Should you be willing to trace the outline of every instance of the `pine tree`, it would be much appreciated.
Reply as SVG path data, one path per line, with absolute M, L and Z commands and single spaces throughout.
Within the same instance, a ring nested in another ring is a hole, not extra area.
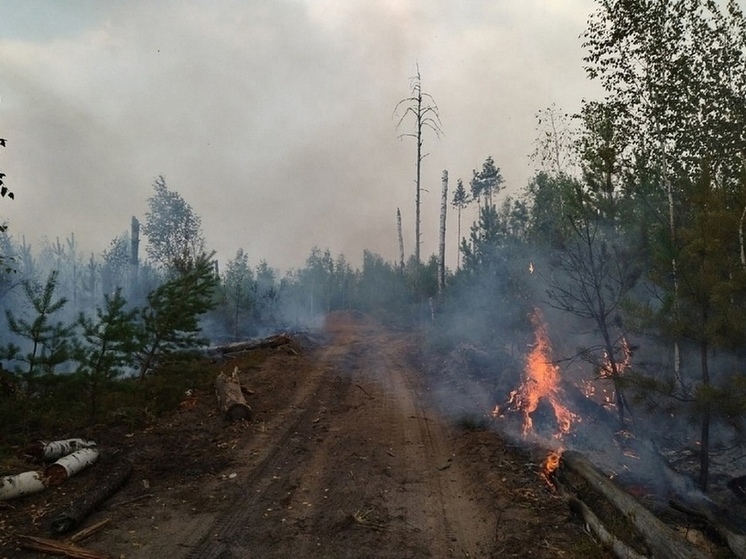
M 41 373 L 51 374 L 57 366 L 69 360 L 71 355 L 71 338 L 75 326 L 66 326 L 61 321 L 54 322 L 53 317 L 68 303 L 66 298 L 55 299 L 58 273 L 52 270 L 43 286 L 29 280 L 23 282 L 24 293 L 35 314 L 29 318 L 18 317 L 10 310 L 6 310 L 7 323 L 11 332 L 23 341 L 24 349 L 12 342 L 0 348 L 0 358 L 18 363 L 16 370 L 24 381 L 27 394 L 34 394 L 36 381 Z
M 138 309 L 126 310 L 126 301 L 121 293 L 121 288 L 117 288 L 112 295 L 104 295 L 104 308 L 97 308 L 95 320 L 81 313 L 78 320 L 82 333 L 82 341 L 76 344 L 74 358 L 78 363 L 77 372 L 84 377 L 88 394 L 90 424 L 95 423 L 101 394 L 112 380 L 121 375 L 134 363 L 134 355 L 138 347 L 136 318 Z
M 213 294 L 218 282 L 211 259 L 212 255 L 202 254 L 196 258 L 191 269 L 159 286 L 147 296 L 147 304 L 140 312 L 140 328 L 141 348 L 137 355 L 140 366 L 139 374 L 140 380 L 155 366 L 162 357 L 183 349 L 193 348 L 206 343 L 202 336 L 198 318 L 214 306 Z
M 255 289 L 253 272 L 248 263 L 248 257 L 242 249 L 238 249 L 234 258 L 228 262 L 221 284 L 221 293 L 225 308 L 229 312 L 234 340 L 239 338 L 239 325 L 241 314 L 250 311 L 253 305 L 253 295 Z
M 469 198 L 465 188 L 464 187 L 462 179 L 457 179 L 457 186 L 454 192 L 451 204 L 457 209 L 457 240 L 458 244 L 457 265 L 457 269 L 461 269 L 461 262 L 462 258 L 461 251 L 461 218 L 462 210 L 469 204 Z

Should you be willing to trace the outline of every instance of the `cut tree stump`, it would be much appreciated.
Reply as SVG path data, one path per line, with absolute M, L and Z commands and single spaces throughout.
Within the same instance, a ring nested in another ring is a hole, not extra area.
M 238 368 L 235 368 L 233 374 L 228 376 L 221 372 L 216 379 L 216 394 L 220 411 L 231 422 L 239 420 L 243 420 L 250 421 L 253 412 L 246 402 L 238 376 Z
M 78 526 L 103 503 L 124 485 L 132 473 L 133 468 L 132 461 L 125 459 L 112 459 L 101 465 L 95 481 L 89 491 L 73 500 L 71 504 L 61 511 L 52 516 L 50 531 L 57 535 L 64 534 L 74 529 Z
M 630 495 L 620 488 L 580 453 L 573 451 L 567 451 L 562 454 L 559 466 L 555 473 L 555 478 L 562 490 L 580 501 L 597 516 L 600 522 L 617 538 L 640 555 L 654 559 L 706 559 L 706 556 L 692 545 L 673 529 L 655 516 Z

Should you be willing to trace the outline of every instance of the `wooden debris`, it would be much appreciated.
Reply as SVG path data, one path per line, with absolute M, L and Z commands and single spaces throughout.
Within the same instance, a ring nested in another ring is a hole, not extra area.
M 131 461 L 124 459 L 119 459 L 112 465 L 107 465 L 99 470 L 96 482 L 88 492 L 77 498 L 66 508 L 52 517 L 50 531 L 57 535 L 66 533 L 76 528 L 105 501 L 123 486 L 131 475 L 133 468 Z
M 676 510 L 702 519 L 716 531 L 718 532 L 731 550 L 739 559 L 746 559 L 746 536 L 742 527 L 736 526 L 734 522 L 728 517 L 726 513 L 718 508 L 715 504 L 708 500 L 704 499 L 698 499 L 697 501 L 684 504 L 676 502 L 669 502 L 670 506 Z
M 149 498 L 153 498 L 153 494 L 147 493 L 148 494 L 143 494 L 132 498 L 120 501 L 108 505 L 108 508 L 113 508 L 123 506 Z
M 107 525 L 111 522 L 111 518 L 106 518 L 84 529 L 80 530 L 67 539 L 71 543 L 76 543 L 85 539 L 89 537 L 94 534 Z
M 0 478 L 0 501 L 12 499 L 40 492 L 46 488 L 42 474 L 37 471 L 28 471 L 19 474 Z
M 62 457 L 82 449 L 86 449 L 96 447 L 96 442 L 79 438 L 73 438 L 75 439 L 59 440 L 49 442 L 41 441 L 34 441 L 25 447 L 24 454 L 38 461 L 45 461 L 56 460 Z
M 656 559 L 705 559 L 705 555 L 694 547 L 672 528 L 665 524 L 639 503 L 630 495 L 621 489 L 581 454 L 573 451 L 565 451 L 561 458 L 559 467 L 555 473 L 555 478 L 566 492 L 573 495 L 595 514 L 604 525 L 629 547 L 633 548 L 639 555 L 650 556 Z
M 247 404 L 241 389 L 240 380 L 238 376 L 238 368 L 235 368 L 233 374 L 228 376 L 221 372 L 216 379 L 216 394 L 220 411 L 229 421 L 245 420 L 250 421 L 252 414 L 252 410 Z
M 96 448 L 85 448 L 62 457 L 45 469 L 44 474 L 48 484 L 52 486 L 60 485 L 70 477 L 75 475 L 98 460 L 99 452 Z
M 361 390 L 369 399 L 375 399 L 375 397 L 373 396 L 367 391 L 359 384 L 356 383 L 355 386 Z
M 76 559 L 110 559 L 109 555 L 98 553 L 69 543 L 43 538 L 33 536 L 22 535 L 17 538 L 20 547 L 34 551 Z
M 615 556 L 619 558 L 630 559 L 647 559 L 642 555 L 640 555 L 613 534 L 607 530 L 603 523 L 599 519 L 582 501 L 571 496 L 568 500 L 572 510 L 582 517 L 585 523 L 604 545 L 611 549 Z
M 297 354 L 299 348 L 295 347 L 297 345 L 289 335 L 285 334 L 279 334 L 256 340 L 252 340 L 211 347 L 205 350 L 208 355 L 212 357 L 217 357 L 224 356 L 228 354 L 246 352 L 259 349 L 270 349 L 280 347 L 289 344 Z

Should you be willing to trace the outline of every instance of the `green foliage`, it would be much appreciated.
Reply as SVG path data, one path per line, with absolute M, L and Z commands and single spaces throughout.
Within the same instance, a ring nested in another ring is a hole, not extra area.
M 187 272 L 164 283 L 147 296 L 147 305 L 140 311 L 140 328 L 141 346 L 137 356 L 140 365 L 139 378 L 144 378 L 147 372 L 162 358 L 180 350 L 193 348 L 205 342 L 200 335 L 199 317 L 211 309 L 215 303 L 213 296 L 218 282 L 211 259 L 212 255 L 203 254 L 198 256 Z
M 408 304 L 407 287 L 404 279 L 396 267 L 385 261 L 379 254 L 364 250 L 362 271 L 358 287 L 356 307 L 363 311 L 370 312 L 380 312 L 389 317 L 392 313 L 401 312 Z
M 573 179 L 566 175 L 554 176 L 541 172 L 534 176 L 525 189 L 525 197 L 529 204 L 526 231 L 527 240 L 533 245 L 543 249 L 550 248 L 561 248 L 565 243 L 567 238 L 572 235 L 571 224 L 576 213 L 576 207 L 577 193 L 581 187 L 577 180 Z
M 479 201 L 484 196 L 487 205 L 493 205 L 493 197 L 499 193 L 504 187 L 503 185 L 504 181 L 500 169 L 496 167 L 492 157 L 488 156 L 482 166 L 480 171 L 473 170 L 473 175 L 470 184 L 472 199 Z
M 744 170 L 743 154 L 746 148 L 746 21 L 737 2 L 718 3 L 707 0 L 681 0 L 632 3 L 621 0 L 603 0 L 590 20 L 585 36 L 587 75 L 600 80 L 606 91 L 604 104 L 587 105 L 585 156 L 589 196 L 604 216 L 636 223 L 625 231 L 640 236 L 647 291 L 636 290 L 637 301 L 628 303 L 638 325 L 674 343 L 674 398 L 693 399 L 685 408 L 701 420 L 700 488 L 707 488 L 710 420 L 716 417 L 713 394 L 720 390 L 710 368 L 713 350 L 739 346 L 744 335 L 744 268 L 743 246 Z M 699 375 L 685 377 L 681 372 L 696 369 L 679 366 L 680 345 L 696 348 Z M 624 196 L 605 200 L 611 190 L 623 192 Z M 621 202 L 627 206 L 620 209 L 608 202 Z
M 102 284 L 102 289 L 104 293 L 115 293 L 118 288 L 126 288 L 128 284 L 128 276 L 130 264 L 130 257 L 129 236 L 126 232 L 111 241 L 108 247 L 104 251 L 102 255 L 103 261 L 100 272 Z
M 205 251 L 205 242 L 201 227 L 201 219 L 179 193 L 168 189 L 164 176 L 159 176 L 153 184 L 155 194 L 148 200 L 149 208 L 143 230 L 149 241 L 147 248 L 148 256 L 166 271 L 184 274 L 194 267 Z
M 68 303 L 66 298 L 55 299 L 55 291 L 57 287 L 57 272 L 52 271 L 43 286 L 30 280 L 23 281 L 24 292 L 34 314 L 28 317 L 19 317 L 10 310 L 6 310 L 6 317 L 10 331 L 23 341 L 24 348 L 11 343 L 0 347 L 0 359 L 8 360 L 17 363 L 15 370 L 22 375 L 29 393 L 33 392 L 33 384 L 35 377 L 42 373 L 53 373 L 55 367 L 69 360 L 71 355 L 71 338 L 75 326 L 66 326 L 61 321 L 54 322 L 53 317 Z
M 242 249 L 238 249 L 234 258 L 228 262 L 218 290 L 218 299 L 225 312 L 226 317 L 234 338 L 238 340 L 241 334 L 246 332 L 246 327 L 242 329 L 238 326 L 242 323 L 242 317 L 246 317 L 254 304 L 253 299 L 256 289 L 253 271 L 249 265 L 248 257 Z
M 82 340 L 76 344 L 75 359 L 78 363 L 77 372 L 84 380 L 88 397 L 91 424 L 95 422 L 99 410 L 98 406 L 102 392 L 110 388 L 112 380 L 123 374 L 133 363 L 133 356 L 138 348 L 137 341 L 138 330 L 135 320 L 138 312 L 136 309 L 126 310 L 126 302 L 121 293 L 121 289 L 117 289 L 113 296 L 105 295 L 104 307 L 96 309 L 96 320 L 81 314 L 78 321 L 82 334 Z

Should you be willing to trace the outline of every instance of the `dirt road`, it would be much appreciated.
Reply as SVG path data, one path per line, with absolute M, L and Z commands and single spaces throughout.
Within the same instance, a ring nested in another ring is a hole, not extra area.
M 283 557 L 315 558 L 526 557 L 605 557 L 536 474 L 539 459 L 507 444 L 489 430 L 465 430 L 440 417 L 428 400 L 428 386 L 418 362 L 418 340 L 411 334 L 392 331 L 366 316 L 355 313 L 330 314 L 326 323 L 327 343 L 307 352 L 276 350 L 258 366 L 241 368 L 242 382 L 257 393 L 250 401 L 256 415 L 250 424 L 226 425 L 216 416 L 208 393 L 197 405 L 143 434 L 129 436 L 140 450 L 135 476 L 121 496 L 90 520 L 112 517 L 113 523 L 85 542 L 85 546 L 121 558 L 217 559 Z

